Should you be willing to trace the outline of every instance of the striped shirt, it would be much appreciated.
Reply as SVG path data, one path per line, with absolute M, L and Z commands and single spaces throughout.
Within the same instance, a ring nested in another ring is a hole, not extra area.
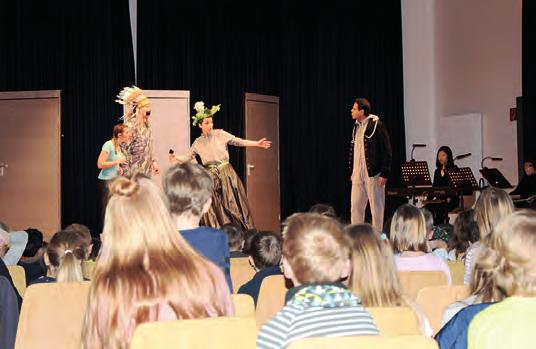
M 330 337 L 372 335 L 378 335 L 379 332 L 371 316 L 362 306 L 358 298 L 340 284 L 334 285 L 305 285 L 289 290 L 286 305 L 267 323 L 260 329 L 257 340 L 257 348 L 286 348 L 290 343 L 299 339 L 311 337 Z

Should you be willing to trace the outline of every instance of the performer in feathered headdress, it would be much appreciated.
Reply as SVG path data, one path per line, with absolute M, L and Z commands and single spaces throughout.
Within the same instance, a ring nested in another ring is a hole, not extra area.
M 143 173 L 148 176 L 154 173 L 159 173 L 159 168 L 153 155 L 152 146 L 152 131 L 149 117 L 151 112 L 149 100 L 140 88 L 133 86 L 131 87 L 125 87 L 117 96 L 116 102 L 125 106 L 125 111 L 122 118 L 124 123 L 129 129 L 131 136 L 130 142 L 124 144 L 124 152 L 126 156 L 126 162 L 122 165 L 123 175 L 130 175 L 135 171 Z
M 244 187 L 242 182 L 229 162 L 228 144 L 246 147 L 256 147 L 267 149 L 271 147 L 271 142 L 263 138 L 257 141 L 245 140 L 235 136 L 221 129 L 213 129 L 213 117 L 220 109 L 220 105 L 216 105 L 209 109 L 205 107 L 203 102 L 196 102 L 194 108 L 197 113 L 192 117 L 193 125 L 197 125 L 201 131 L 201 136 L 195 140 L 187 154 L 181 155 L 170 154 L 170 160 L 179 163 L 194 160 L 196 155 L 200 157 L 202 164 L 212 176 L 213 182 L 212 206 L 202 219 L 202 225 L 218 228 L 227 223 L 234 223 L 245 229 L 250 229 L 254 227 Z

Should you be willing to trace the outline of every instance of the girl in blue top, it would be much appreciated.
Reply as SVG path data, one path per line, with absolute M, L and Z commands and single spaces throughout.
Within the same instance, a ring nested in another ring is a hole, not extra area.
M 98 192 L 101 204 L 101 216 L 99 230 L 102 230 L 102 224 L 104 220 L 104 214 L 108 200 L 109 193 L 108 186 L 109 181 L 120 175 L 122 170 L 119 165 L 125 163 L 126 159 L 121 150 L 121 144 L 127 141 L 129 137 L 127 125 L 121 124 L 114 125 L 112 138 L 103 144 L 102 148 L 97 161 L 97 167 L 101 170 L 98 176 Z

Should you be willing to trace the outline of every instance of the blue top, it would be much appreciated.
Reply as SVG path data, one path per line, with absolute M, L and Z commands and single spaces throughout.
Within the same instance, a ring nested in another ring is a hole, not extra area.
M 457 313 L 448 323 L 444 325 L 440 332 L 436 334 L 435 339 L 438 343 L 440 349 L 466 349 L 468 345 L 468 331 L 471 320 L 481 311 L 494 303 L 483 303 L 479 304 L 469 305 Z
M 105 142 L 102 147 L 102 151 L 106 151 L 108 155 L 106 160 L 107 162 L 114 161 L 118 160 L 122 154 L 120 149 L 116 151 L 113 143 L 110 139 L 109 141 Z M 116 177 L 119 169 L 119 165 L 115 165 L 115 166 L 107 168 L 101 170 L 99 174 L 98 179 L 105 180 L 110 180 Z
M 246 294 L 250 295 L 253 299 L 256 307 L 257 300 L 260 290 L 261 285 L 264 278 L 273 275 L 282 275 L 282 273 L 279 266 L 272 266 L 259 271 L 255 274 L 251 280 L 244 284 L 240 287 L 237 293 L 242 294 Z
M 198 252 L 218 266 L 223 271 L 231 293 L 232 293 L 232 283 L 230 273 L 230 255 L 227 234 L 221 230 L 203 226 L 194 229 L 182 230 L 180 231 L 184 239 Z

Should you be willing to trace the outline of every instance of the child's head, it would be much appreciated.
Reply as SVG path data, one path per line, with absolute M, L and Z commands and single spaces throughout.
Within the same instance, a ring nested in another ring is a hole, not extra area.
M 499 221 L 513 212 L 514 206 L 511 197 L 503 190 L 495 187 L 491 187 L 481 192 L 481 193 L 474 206 L 476 222 L 479 228 L 480 238 L 482 240 L 488 235 Z
M 234 224 L 229 223 L 222 226 L 221 229 L 227 234 L 229 243 L 229 250 L 232 252 L 238 251 L 242 251 L 243 246 L 244 242 L 244 233 L 241 228 Z
M 310 214 L 311 213 L 315 213 L 327 216 L 333 218 L 337 218 L 337 216 L 335 210 L 332 205 L 326 204 L 318 203 L 314 205 L 309 209 Z
M 456 250 L 456 255 L 464 254 L 470 245 L 471 244 L 479 240 L 479 231 L 474 216 L 474 209 L 469 209 L 460 213 L 456 219 L 454 225 L 452 237 L 449 241 L 448 250 Z
M 242 252 L 246 254 L 250 254 L 250 250 L 251 242 L 252 238 L 258 233 L 258 230 L 256 229 L 249 229 L 245 231 L 244 232 L 244 242 Z
M 250 260 L 257 271 L 265 269 L 265 268 L 279 265 L 281 258 L 281 242 L 278 236 L 271 232 L 262 231 L 254 235 L 251 241 L 249 252 L 250 252 Z
M 173 215 L 178 216 L 185 214 L 190 214 L 194 216 L 200 216 L 209 209 L 211 202 L 212 188 L 213 186 L 211 177 L 204 168 L 196 164 L 190 163 L 183 163 L 171 167 L 166 173 L 163 180 L 163 188 L 168 200 L 170 213 Z
M 88 259 L 91 254 L 92 248 L 93 248 L 92 239 L 91 233 L 89 228 L 86 226 L 82 224 L 74 223 L 64 228 L 64 231 L 70 232 L 75 234 L 79 234 L 86 244 L 88 246 L 86 251 L 85 252 L 85 259 Z
M 23 253 L 23 257 L 33 257 L 38 253 L 39 249 L 43 247 L 43 236 L 42 232 L 37 229 L 33 228 L 27 228 L 26 231 L 28 235 L 28 241 L 24 252 Z
M 348 239 L 339 224 L 331 218 L 313 213 L 299 213 L 289 217 L 283 233 L 283 267 L 285 275 L 293 281 L 295 286 L 306 283 L 323 283 L 336 282 L 348 276 L 350 268 L 350 251 Z
M 424 216 L 420 209 L 408 204 L 404 204 L 396 210 L 392 218 L 390 232 L 390 238 L 395 252 L 400 253 L 406 251 L 415 251 L 428 252 L 428 249 L 426 241 L 426 226 Z
M 532 297 L 536 297 L 536 255 L 536 212 L 529 210 L 520 210 L 506 217 L 499 222 L 487 239 L 486 244 L 488 248 L 485 249 L 479 260 L 483 270 L 491 274 L 496 288 L 505 297 L 515 296 Z
M 431 240 L 433 233 L 434 223 L 434 219 L 432 214 L 429 210 L 425 208 L 421 208 L 421 210 L 424 216 L 426 229 L 427 240 Z
M 53 277 L 56 277 L 58 282 L 72 282 L 83 281 L 83 277 L 81 263 L 85 258 L 88 246 L 86 241 L 81 235 L 73 233 L 69 231 L 60 231 L 53 236 L 48 245 L 45 255 L 45 263 Z
M 381 241 L 371 225 L 367 224 L 361 224 L 348 226 L 344 229 L 351 239 L 352 253 L 352 272 L 349 278 L 349 288 L 360 298 L 363 305 L 367 307 L 375 307 L 398 306 L 403 305 L 402 290 L 400 282 L 391 249 L 387 243 Z

